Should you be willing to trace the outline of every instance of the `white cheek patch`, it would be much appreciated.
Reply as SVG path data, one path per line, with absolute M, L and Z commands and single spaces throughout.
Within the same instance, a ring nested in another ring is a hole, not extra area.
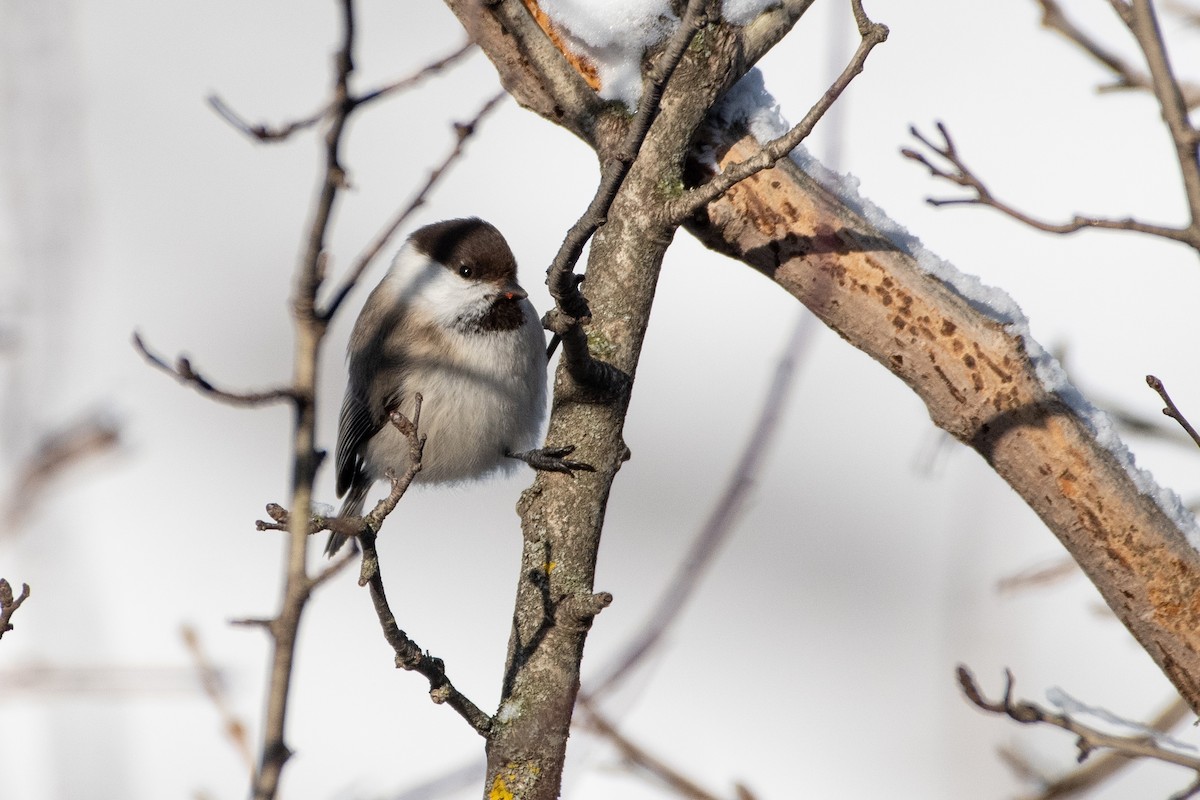
M 453 273 L 408 243 L 397 255 L 385 280 L 390 284 L 398 302 L 408 306 L 418 312 L 422 318 L 445 327 L 450 327 L 460 318 L 483 313 L 492 302 L 496 289 L 490 284 L 467 280 Z

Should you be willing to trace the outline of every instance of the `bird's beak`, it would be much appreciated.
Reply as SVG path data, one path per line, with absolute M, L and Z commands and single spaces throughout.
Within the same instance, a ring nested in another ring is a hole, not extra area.
M 511 282 L 500 288 L 499 295 L 508 300 L 522 300 L 528 297 L 527 293 L 515 282 Z

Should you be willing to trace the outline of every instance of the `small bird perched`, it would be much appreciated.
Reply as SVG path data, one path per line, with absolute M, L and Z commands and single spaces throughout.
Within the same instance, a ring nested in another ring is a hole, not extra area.
M 386 275 L 368 298 L 356 322 L 348 346 L 349 378 L 340 418 L 336 456 L 337 496 L 346 495 L 340 516 L 361 516 L 367 493 L 376 481 L 408 469 L 408 441 L 388 420 L 394 410 L 412 419 L 415 394 L 422 394 L 421 431 L 427 438 L 421 469 L 414 480 L 424 483 L 451 483 L 479 477 L 524 461 L 534 468 L 568 473 L 592 467 L 564 459 L 574 448 L 534 449 L 546 411 L 546 344 L 538 315 L 516 279 L 516 261 L 507 243 L 495 226 L 476 218 L 446 220 L 414 231 L 397 255 Z M 325 551 L 330 557 L 344 544 L 345 536 L 331 533 Z

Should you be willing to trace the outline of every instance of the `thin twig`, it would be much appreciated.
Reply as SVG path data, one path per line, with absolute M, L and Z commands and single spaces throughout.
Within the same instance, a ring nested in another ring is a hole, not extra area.
M 11 617 L 30 595 L 30 587 L 26 584 L 22 584 L 22 590 L 20 595 L 14 598 L 12 588 L 6 579 L 0 578 L 0 639 L 7 632 L 15 628 L 10 622 Z
M 1056 0 L 1036 0 L 1042 11 L 1042 25 L 1066 38 L 1114 74 L 1114 83 L 1099 87 L 1101 92 L 1134 89 L 1151 91 L 1153 87 L 1152 79 L 1148 74 L 1136 68 L 1114 51 L 1108 48 L 1087 33 L 1068 17 Z M 1200 106 L 1200 84 L 1182 82 L 1181 87 L 1189 109 Z
M 212 384 L 209 380 L 195 370 L 187 357 L 180 356 L 173 366 L 151 351 L 145 343 L 138 332 L 132 334 L 132 342 L 136 350 L 153 366 L 178 380 L 182 384 L 191 386 L 201 393 L 219 401 L 237 406 L 261 406 L 279 402 L 294 401 L 298 398 L 295 390 L 290 388 L 281 388 L 257 392 L 240 392 L 221 389 Z
M 1041 783 L 1041 790 L 1021 800 L 1060 800 L 1087 792 L 1106 781 L 1133 763 L 1135 759 L 1119 751 L 1113 750 L 1104 752 L 1090 759 L 1084 764 L 1064 774 L 1052 779 L 1037 775 L 1029 765 L 1022 763 L 1017 766 L 1031 778 Z M 1177 697 L 1146 725 L 1152 730 L 1167 733 L 1192 713 L 1186 702 Z
M 886 25 L 873 22 L 867 17 L 860 0 L 852 0 L 851 4 L 860 36 L 860 43 L 846 67 L 799 123 L 782 136 L 764 144 L 759 152 L 743 161 L 729 166 L 706 183 L 685 192 L 670 204 L 667 212 L 672 221 L 681 222 L 740 182 L 770 167 L 793 151 L 811 132 L 822 117 L 863 69 L 866 60 L 872 49 L 887 40 L 889 31 Z
M 1200 435 L 1178 408 L 1170 397 L 1163 382 L 1153 375 L 1146 375 L 1146 383 L 1159 394 L 1166 406 L 1162 411 L 1163 415 L 1173 419 L 1177 422 L 1198 446 L 1200 446 Z
M 453 124 L 456 137 L 455 145 L 447 155 L 430 173 L 425 182 L 403 209 L 395 215 L 353 263 L 343 283 L 334 293 L 326 308 L 318 313 L 323 320 L 330 320 L 340 307 L 366 270 L 410 216 L 425 203 L 429 194 L 453 163 L 461 157 L 468 141 L 486 116 L 508 95 L 502 90 L 487 100 L 468 122 Z
M 578 704 L 586 716 L 582 722 L 583 726 L 610 742 L 628 763 L 660 781 L 678 796 L 692 800 L 723 800 L 684 775 L 679 771 L 628 738 L 587 699 L 581 697 Z M 735 789 L 737 800 L 752 800 L 754 796 L 744 786 L 738 785 Z
M 239 132 L 259 142 L 271 143 L 285 140 L 297 132 L 311 128 L 330 116 L 335 110 L 334 103 L 328 103 L 309 116 L 277 125 L 271 126 L 264 123 L 254 124 L 248 122 L 218 96 L 210 95 L 206 100 L 217 114 Z M 468 41 L 451 53 L 426 65 L 410 75 L 349 99 L 351 106 L 356 108 L 392 94 L 412 88 L 428 77 L 441 71 L 467 55 L 475 45 Z
M 1011 671 L 1007 670 L 1003 697 L 997 701 L 989 701 L 983 695 L 969 670 L 961 664 L 957 669 L 958 680 L 965 697 L 973 704 L 982 710 L 1005 715 L 1021 724 L 1045 724 L 1068 731 L 1076 735 L 1080 763 L 1096 750 L 1107 749 L 1119 752 L 1130 758 L 1148 758 L 1192 769 L 1200 776 L 1200 758 L 1163 748 L 1150 735 L 1119 736 L 1106 733 L 1072 719 L 1068 714 L 1052 712 L 1028 701 L 1014 701 L 1013 696 L 1014 680 Z
M 83 461 L 116 448 L 120 442 L 120 425 L 105 412 L 91 412 L 57 428 L 43 436 L 34 450 L 18 468 L 5 504 L 9 527 L 18 527 L 37 504 L 50 483 L 56 478 Z
M 1189 243 L 1200 251 L 1200 155 L 1198 149 L 1200 133 L 1190 120 L 1182 89 L 1171 65 L 1153 5 L 1149 0 L 1133 0 L 1130 14 L 1122 16 L 1144 54 L 1152 78 L 1153 92 L 1159 103 L 1162 117 L 1171 136 L 1189 209 L 1191 238 Z
M 235 714 L 226 692 L 224 681 L 220 672 L 204 652 L 196 628 L 186 624 L 181 627 L 181 635 L 190 654 L 202 688 L 216 710 L 225 734 L 244 763 L 249 774 L 253 776 L 255 768 L 254 754 L 250 744 L 245 723 Z
M 357 536 L 363 552 L 359 585 L 368 587 L 385 638 L 395 652 L 395 663 L 398 668 L 417 672 L 429 680 L 431 697 L 435 703 L 450 705 L 480 735 L 486 737 L 492 725 L 490 717 L 454 687 L 446 675 L 443 661 L 427 653 L 407 636 L 399 626 L 387 600 L 376 547 L 377 533 L 384 519 L 394 508 L 422 467 L 425 438 L 419 431 L 422 396 L 418 394 L 414 397 L 415 408 L 411 421 L 396 411 L 390 419 L 408 443 L 408 465 L 404 475 L 392 479 L 392 490 L 387 498 L 379 502 L 373 510 L 362 519 L 362 528 Z
M 604 223 L 617 194 L 639 153 L 658 112 L 665 86 L 682 60 L 697 32 L 709 22 L 702 0 L 690 0 L 679 24 L 654 67 L 647 71 L 638 108 L 619 147 L 604 162 L 598 187 L 586 211 L 568 231 L 547 272 L 547 283 L 556 307 L 545 315 L 543 323 L 563 344 L 563 359 L 577 387 L 607 396 L 629 379 L 613 367 L 591 356 L 581 324 L 591 316 L 588 304 L 579 289 L 581 279 L 574 271 L 585 245 Z
M 940 122 L 935 122 L 936 127 L 942 139 L 942 145 L 935 144 L 915 127 L 910 127 L 910 132 L 922 145 L 947 162 L 950 168 L 938 166 L 933 160 L 917 150 L 905 148 L 900 151 L 903 156 L 926 167 L 933 177 L 945 180 L 970 190 L 974 196 L 958 198 L 926 198 L 927 203 L 936 207 L 954 205 L 979 205 L 989 207 L 1030 227 L 1049 233 L 1069 234 L 1088 228 L 1133 231 L 1190 244 L 1195 235 L 1189 228 L 1179 228 L 1142 222 L 1132 218 L 1114 219 L 1076 215 L 1069 223 L 1051 223 L 1034 217 L 996 198 L 980 177 L 966 166 L 946 126 Z

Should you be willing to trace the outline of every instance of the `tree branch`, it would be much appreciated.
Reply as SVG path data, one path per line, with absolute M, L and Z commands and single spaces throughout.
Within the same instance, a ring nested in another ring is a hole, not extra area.
M 309 129 L 332 115 L 336 109 L 334 103 L 328 103 L 309 116 L 273 126 L 265 123 L 252 124 L 247 121 L 216 95 L 209 95 L 207 101 L 214 111 L 236 130 L 250 138 L 263 143 L 271 143 L 283 141 L 298 132 Z M 445 69 L 465 57 L 473 48 L 472 43 L 466 42 L 453 52 L 426 65 L 413 74 L 349 99 L 349 103 L 354 107 L 364 105 L 379 99 L 414 87 L 427 78 Z
M 680 223 L 745 179 L 771 166 L 790 153 L 808 136 L 819 121 L 864 67 L 866 59 L 874 47 L 886 41 L 889 32 L 887 26 L 872 22 L 866 15 L 860 0 L 852 0 L 852 6 L 860 37 L 860 43 L 847 66 L 799 123 L 782 136 L 764 144 L 758 152 L 741 162 L 728 166 L 705 184 L 689 190 L 668 205 L 667 213 L 670 218 Z
M 1200 780 L 1200 758 L 1163 748 L 1151 736 L 1121 736 L 1109 734 L 1071 718 L 1068 714 L 1052 712 L 1028 701 L 1014 701 L 1012 694 L 1014 682 L 1011 671 L 1005 670 L 1006 680 L 1004 694 L 999 701 L 989 701 L 982 694 L 969 670 L 961 664 L 957 669 L 958 680 L 964 695 L 971 703 L 982 710 L 1006 716 L 1021 724 L 1044 724 L 1063 729 L 1077 735 L 1078 758 L 1081 763 L 1096 750 L 1109 749 L 1128 758 L 1147 758 L 1184 767 L 1195 771 Z M 1182 794 L 1175 797 L 1188 797 L 1192 794 Z
M 1100 87 L 1100 91 L 1135 89 L 1153 91 L 1153 82 L 1149 75 L 1139 70 L 1112 50 L 1108 48 L 1087 33 L 1069 18 L 1056 0 L 1036 0 L 1042 11 L 1041 24 L 1048 29 L 1060 34 L 1073 43 L 1114 74 L 1114 84 Z M 1200 107 L 1200 86 L 1193 83 L 1180 83 L 1188 108 Z
M 581 697 L 580 706 L 585 712 L 583 727 L 610 742 L 627 762 L 663 784 L 677 796 L 691 800 L 723 800 L 719 796 L 712 793 L 677 769 L 628 738 L 587 699 Z M 738 785 L 736 789 L 736 800 L 754 800 L 754 796 L 744 786 Z
M 1172 138 L 1189 209 L 1192 246 L 1200 251 L 1200 159 L 1197 151 L 1200 144 L 1200 132 L 1191 124 L 1182 90 L 1171 66 L 1151 0 L 1133 0 L 1129 17 L 1124 17 L 1146 59 L 1152 78 L 1153 92 L 1159 103 L 1164 121 Z
M 1167 392 L 1165 385 L 1156 376 L 1148 375 L 1146 379 L 1148 385 L 1159 394 L 1166 406 L 1162 411 L 1163 415 L 1175 419 L 1195 443 L 1200 447 L 1200 435 L 1177 407 Z
M 1117 615 L 1191 705 L 1200 710 L 1200 610 L 1192 600 L 1200 594 L 1200 556 L 1170 515 L 1140 488 L 1122 462 L 1098 440 L 1093 426 L 1040 379 L 1025 341 L 924 269 L 902 243 L 894 242 L 801 171 L 790 159 L 783 159 L 772 169 L 750 178 L 687 222 L 690 229 L 707 245 L 761 271 L 804 304 L 844 338 L 891 370 L 923 399 L 934 423 L 973 448 L 1018 492 L 1062 542 Z M 735 127 L 712 130 L 710 145 L 723 161 L 735 163 L 760 149 L 758 143 Z
M 0 639 L 7 632 L 13 630 L 14 626 L 10 622 L 11 617 L 30 595 L 30 587 L 26 584 L 22 584 L 22 590 L 19 596 L 14 598 L 12 587 L 6 579 L 0 578 Z
M 237 392 L 218 388 L 193 368 L 189 359 L 183 355 L 179 357 L 174 366 L 167 363 L 164 359 L 152 352 L 144 342 L 139 333 L 135 331 L 132 337 L 133 345 L 149 364 L 175 378 L 182 384 L 191 386 L 201 393 L 221 402 L 237 406 L 259 406 L 288 401 L 293 402 L 298 399 L 294 390 L 289 388 L 281 388 L 256 392 Z
M 295 331 L 292 385 L 296 400 L 292 442 L 293 462 L 290 508 L 311 510 L 316 472 L 320 459 L 316 446 L 316 392 L 319 351 L 328 323 L 316 313 L 316 299 L 324 276 L 325 242 L 338 194 L 346 182 L 339 152 L 348 118 L 354 109 L 348 82 L 354 67 L 355 16 L 353 0 L 341 0 L 342 38 L 335 57 L 329 126 L 325 136 L 324 165 L 314 203 L 305 250 L 298 268 L 291 302 Z M 309 524 L 305 514 L 292 514 L 284 562 L 285 576 L 280 611 L 267 627 L 271 636 L 272 659 L 259 762 L 252 789 L 254 800 L 273 800 L 277 795 L 282 769 L 292 753 L 284 741 L 291 678 L 300 621 L 314 584 L 306 570 Z
M 984 182 L 964 162 L 946 126 L 938 121 L 936 127 L 942 139 L 942 145 L 935 144 L 915 127 L 910 127 L 910 133 L 926 148 L 949 164 L 949 168 L 940 167 L 929 157 L 916 150 L 905 148 L 901 150 L 903 156 L 926 167 L 931 175 L 971 190 L 974 196 L 959 198 L 927 198 L 925 202 L 936 207 L 954 205 L 977 205 L 989 207 L 1032 228 L 1050 233 L 1069 234 L 1088 228 L 1131 231 L 1159 237 L 1199 247 L 1200 240 L 1191 228 L 1180 228 L 1147 223 L 1132 218 L 1112 219 L 1076 215 L 1069 223 L 1052 223 L 1034 217 L 996 198 Z
M 944 144 L 935 145 L 915 128 L 910 129 L 913 136 L 930 151 L 949 164 L 949 168 L 939 166 L 934 160 L 913 149 L 901 149 L 904 156 L 926 167 L 933 177 L 945 180 L 970 190 L 973 196 L 944 199 L 926 198 L 930 205 L 980 205 L 990 207 L 1034 229 L 1057 234 L 1069 234 L 1087 228 L 1131 231 L 1181 242 L 1200 252 L 1200 132 L 1190 121 L 1184 87 L 1175 75 L 1168 58 L 1151 0 L 1110 0 L 1110 5 L 1134 36 L 1148 64 L 1150 77 L 1139 74 L 1126 62 L 1098 44 L 1068 20 L 1054 0 L 1038 0 L 1043 10 L 1043 24 L 1072 40 L 1120 77 L 1120 86 L 1135 86 L 1151 90 L 1159 102 L 1162 118 L 1171 136 L 1189 211 L 1189 223 L 1181 228 L 1141 222 L 1133 218 L 1113 219 L 1077 215 L 1068 223 L 1052 223 L 1041 220 L 995 198 L 983 181 L 964 164 L 945 126 L 936 123 Z
M 429 194 L 449 169 L 462 155 L 467 143 L 483 120 L 507 95 L 501 91 L 486 101 L 468 122 L 454 124 L 455 144 L 447 155 L 430 173 L 425 182 L 401 211 L 397 213 L 360 255 L 355 260 L 342 284 L 335 292 L 325 309 L 317 313 L 325 321 L 331 320 L 363 274 L 413 213 L 424 205 Z

